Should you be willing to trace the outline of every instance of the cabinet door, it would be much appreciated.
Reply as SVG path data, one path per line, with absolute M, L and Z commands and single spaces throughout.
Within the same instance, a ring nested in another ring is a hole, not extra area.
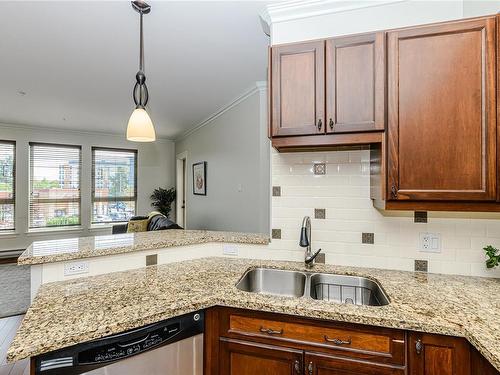
M 327 116 L 327 132 L 331 133 L 381 130 L 385 129 L 385 33 L 371 34 L 331 39 L 326 41 L 326 94 Z
M 496 129 L 495 28 L 495 17 L 490 17 L 401 30 L 388 33 L 388 199 L 476 201 L 494 200 L 496 193 Z
M 278 347 L 259 343 L 221 338 L 220 345 L 220 375 L 301 375 L 303 367 L 303 352 L 299 350 Z
M 398 366 L 384 365 L 351 359 L 344 358 L 325 355 L 317 353 L 308 353 L 306 352 L 304 361 L 305 367 L 305 375 L 405 375 L 405 366 Z
M 324 41 L 278 46 L 271 49 L 271 63 L 272 67 L 271 80 L 272 135 L 273 136 L 281 136 L 319 134 L 323 134 L 325 130 L 324 107 Z
M 434 335 L 427 334 L 411 333 L 409 341 L 409 375 L 471 375 L 470 352 L 470 347 L 467 341 L 464 339 L 446 336 Z

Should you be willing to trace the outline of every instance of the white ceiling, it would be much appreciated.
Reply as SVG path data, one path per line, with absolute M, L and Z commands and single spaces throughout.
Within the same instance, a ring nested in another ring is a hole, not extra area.
M 139 15 L 133 11 L 129 1 L 101 2 L 16 2 L 0 2 L 0 122 L 5 123 L 124 134 L 129 116 L 133 109 L 132 90 L 138 65 L 139 43 Z M 254 82 L 266 79 L 268 37 L 263 34 L 258 15 L 267 3 L 255 1 L 221 2 L 210 1 L 186 2 L 165 2 L 151 1 L 152 12 L 144 17 L 146 75 L 150 96 L 149 108 L 159 137 L 175 138 L 200 122 L 250 87 Z

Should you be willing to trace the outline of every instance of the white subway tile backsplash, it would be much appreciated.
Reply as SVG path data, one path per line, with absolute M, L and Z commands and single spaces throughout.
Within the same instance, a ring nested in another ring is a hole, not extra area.
M 314 249 L 322 248 L 328 263 L 350 266 L 360 266 L 406 270 L 414 270 L 414 259 L 429 260 L 429 272 L 500 277 L 500 270 L 487 270 L 484 263 L 485 257 L 482 248 L 489 244 L 500 247 L 500 214 L 450 213 L 429 213 L 429 223 L 414 223 L 413 213 L 391 213 L 389 217 L 376 210 L 369 198 L 370 190 L 370 150 L 339 151 L 306 153 L 278 153 L 272 150 L 272 185 L 281 187 L 281 196 L 272 197 L 272 228 L 281 229 L 281 239 L 271 241 L 270 252 L 278 252 L 285 259 L 302 260 L 304 250 L 298 244 L 302 219 L 306 214 L 312 218 L 312 241 Z M 427 253 L 419 251 L 419 236 L 421 232 L 440 233 L 442 241 L 440 253 Z M 326 163 L 326 175 L 313 175 L 313 163 Z M 361 244 L 362 232 L 375 234 L 374 244 Z M 326 219 L 314 219 L 314 208 L 326 209 Z

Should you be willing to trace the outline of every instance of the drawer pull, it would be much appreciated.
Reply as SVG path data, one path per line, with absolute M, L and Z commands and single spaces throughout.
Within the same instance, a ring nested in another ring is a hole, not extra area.
M 326 342 L 332 343 L 336 345 L 350 345 L 352 342 L 350 337 L 346 342 L 346 340 L 342 340 L 337 338 L 331 339 L 326 335 L 324 335 L 324 338 Z
M 276 330 L 268 329 L 264 327 L 261 326 L 260 328 L 260 332 L 269 334 L 270 335 L 282 335 L 283 333 L 283 329 L 279 330 L 280 331 Z

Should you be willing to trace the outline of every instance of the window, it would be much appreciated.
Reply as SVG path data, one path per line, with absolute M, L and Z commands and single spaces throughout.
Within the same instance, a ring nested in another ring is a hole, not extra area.
M 92 218 L 92 223 L 102 223 L 126 221 L 135 214 L 137 195 L 137 151 L 133 150 L 110 149 L 106 148 L 92 148 L 92 201 L 93 205 Z
M 76 225 L 80 225 L 80 207 L 81 201 L 80 182 L 81 160 L 81 147 L 64 145 L 34 143 L 30 143 L 30 188 L 29 211 L 29 228 L 54 227 Z
M 0 141 L 0 230 L 14 230 L 15 228 L 14 210 L 15 204 L 15 142 L 5 141 Z

